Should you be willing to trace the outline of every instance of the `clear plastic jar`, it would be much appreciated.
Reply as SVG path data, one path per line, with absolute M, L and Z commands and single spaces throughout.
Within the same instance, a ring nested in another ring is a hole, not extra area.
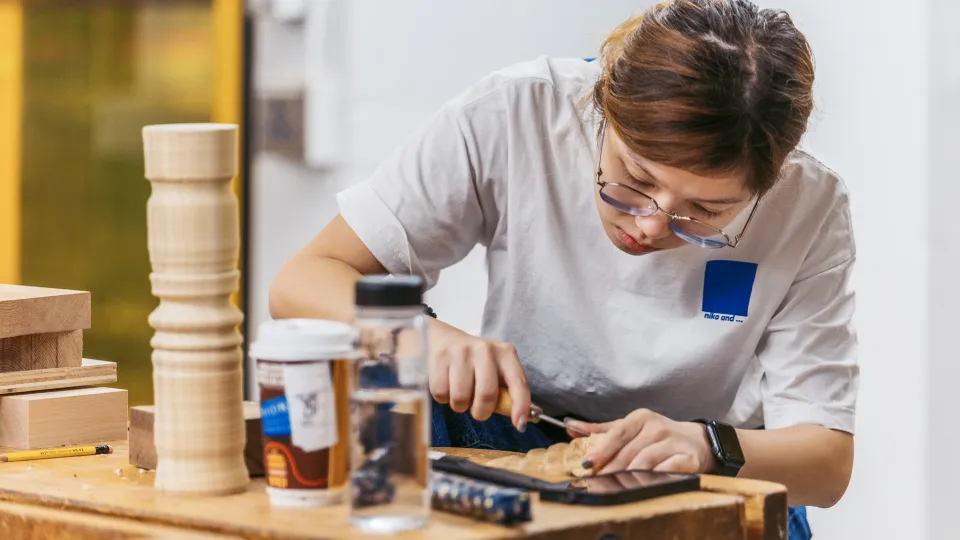
M 429 472 L 430 416 L 426 323 L 422 301 L 423 280 L 412 276 L 369 276 L 359 281 L 356 287 L 356 329 L 358 358 L 354 364 L 351 394 L 353 449 L 351 457 L 350 514 L 354 525 L 371 532 L 390 533 L 422 527 L 428 522 L 430 510 Z

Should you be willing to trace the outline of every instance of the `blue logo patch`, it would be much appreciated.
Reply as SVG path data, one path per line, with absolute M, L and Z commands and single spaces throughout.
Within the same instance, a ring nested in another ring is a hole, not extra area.
M 261 402 L 261 419 L 263 434 L 270 437 L 291 436 L 291 427 L 286 396 L 282 395 L 275 398 Z
M 703 318 L 719 320 L 743 322 L 743 317 L 748 316 L 749 306 L 758 266 L 757 264 L 738 261 L 714 260 L 706 263 L 702 299 L 702 310 L 705 314 Z

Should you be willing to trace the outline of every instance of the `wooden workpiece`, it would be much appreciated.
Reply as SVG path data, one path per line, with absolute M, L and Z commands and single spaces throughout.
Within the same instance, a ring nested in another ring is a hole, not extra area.
M 590 448 L 598 443 L 602 438 L 604 434 L 591 434 L 590 436 L 575 438 L 570 443 L 562 442 L 554 444 L 547 448 L 540 448 L 532 450 L 524 454 L 516 454 L 512 453 L 490 460 L 484 464 L 490 467 L 501 468 L 533 476 L 551 476 L 575 478 L 587 475 L 589 471 L 582 466 L 582 462 Z
M 83 330 L 72 330 L 72 331 L 31 334 L 4 338 L 0 338 L 0 373 L 7 373 L 34 370 L 61 368 L 79 368 L 82 364 Z
M 144 469 L 155 470 L 157 462 L 156 448 L 154 442 L 154 407 L 150 405 L 130 407 L 129 422 L 129 464 Z M 246 466 L 251 476 L 260 476 L 264 475 L 263 460 L 262 433 L 260 417 L 260 407 L 258 402 L 247 401 L 243 404 L 245 424 L 246 444 L 244 452 Z
M 113 383 L 117 381 L 117 363 L 90 359 L 83 359 L 80 367 L 66 367 L 4 373 L 0 373 L 0 395 L 21 393 L 55 389 L 85 387 Z
M 380 536 L 365 536 L 349 524 L 347 505 L 302 509 L 279 509 L 270 507 L 262 479 L 253 479 L 242 493 L 223 497 L 185 496 L 158 491 L 153 488 L 154 474 L 128 465 L 127 444 L 122 441 L 114 443 L 114 454 L 2 464 L 0 468 L 0 501 L 37 504 L 64 511 L 124 518 L 195 531 L 237 536 L 250 539 L 294 539 L 384 538 Z M 741 540 L 745 538 L 743 498 L 734 495 L 701 491 L 674 495 L 646 501 L 611 507 L 589 507 L 533 502 L 534 521 L 517 527 L 503 527 L 441 512 L 433 512 L 429 526 L 406 534 L 402 537 L 428 540 L 526 538 L 546 539 L 563 538 L 594 540 L 606 536 L 610 538 L 695 538 L 699 540 Z M 103 537 L 78 535 L 69 537 L 83 540 Z
M 96 443 L 127 437 L 127 391 L 122 389 L 104 388 L 77 388 L 0 396 L 0 445 L 21 449 L 35 449 Z
M 89 292 L 17 285 L 0 284 L 0 339 L 19 336 L 88 329 L 91 325 L 91 297 Z

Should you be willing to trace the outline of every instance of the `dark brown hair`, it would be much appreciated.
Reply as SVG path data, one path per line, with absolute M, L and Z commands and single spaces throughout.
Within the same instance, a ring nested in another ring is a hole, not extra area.
M 813 103 L 814 66 L 811 47 L 786 12 L 759 8 L 747 0 L 675 0 L 652 7 L 642 15 L 626 21 L 609 36 L 602 46 L 603 73 L 592 92 L 594 105 L 631 151 L 656 163 L 707 176 L 714 174 L 743 174 L 749 191 L 761 194 L 772 188 L 788 155 L 796 148 L 806 130 Z

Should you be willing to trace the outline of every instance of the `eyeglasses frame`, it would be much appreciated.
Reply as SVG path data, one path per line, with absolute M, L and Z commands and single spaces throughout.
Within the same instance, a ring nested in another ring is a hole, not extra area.
M 736 248 L 747 229 L 763 196 L 758 196 L 754 205 L 740 233 L 732 238 L 721 229 L 695 218 L 674 214 L 663 209 L 655 199 L 628 185 L 614 182 L 607 182 L 600 179 L 602 172 L 601 164 L 606 127 L 606 120 L 604 119 L 601 125 L 601 129 L 596 170 L 596 184 L 602 189 L 608 185 L 622 187 L 650 200 L 655 205 L 655 210 L 649 214 L 634 214 L 613 206 L 619 211 L 641 217 L 649 217 L 654 215 L 659 211 L 671 218 L 669 224 L 676 235 L 676 231 L 672 225 L 674 221 L 685 221 L 697 223 L 716 231 L 726 239 L 726 245 L 713 247 L 695 244 L 686 239 L 682 234 L 678 234 L 680 238 L 689 243 L 705 249 L 718 249 L 724 247 Z

